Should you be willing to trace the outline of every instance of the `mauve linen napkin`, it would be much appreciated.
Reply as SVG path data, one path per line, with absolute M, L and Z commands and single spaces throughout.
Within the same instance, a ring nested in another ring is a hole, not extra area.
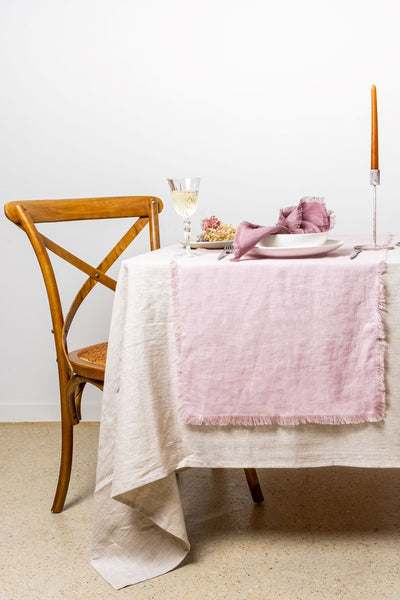
M 319 233 L 327 231 L 333 228 L 335 219 L 333 212 L 326 209 L 324 198 L 320 197 L 305 197 L 300 200 L 299 205 L 280 209 L 279 219 L 275 226 L 262 226 L 243 221 L 238 227 L 234 242 L 234 255 L 233 260 L 237 260 L 252 249 L 265 235 L 274 234 L 294 234 Z

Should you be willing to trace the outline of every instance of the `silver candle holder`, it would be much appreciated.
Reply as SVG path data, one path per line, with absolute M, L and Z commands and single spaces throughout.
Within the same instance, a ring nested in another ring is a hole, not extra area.
M 376 208 L 377 204 L 376 199 L 376 186 L 380 184 L 380 169 L 370 169 L 370 184 L 373 190 L 373 244 L 359 245 L 354 246 L 354 250 L 358 251 L 375 250 L 389 249 L 393 249 L 395 247 L 393 245 L 377 244 L 376 239 Z

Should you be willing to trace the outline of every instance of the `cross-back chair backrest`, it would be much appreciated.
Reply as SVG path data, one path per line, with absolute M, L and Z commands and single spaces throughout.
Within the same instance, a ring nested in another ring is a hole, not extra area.
M 106 274 L 108 270 L 147 224 L 149 224 L 150 249 L 154 250 L 160 247 L 158 214 L 164 206 L 159 198 L 148 196 L 127 196 L 125 197 L 91 198 L 79 199 L 14 201 L 5 205 L 5 214 L 9 219 L 26 232 L 39 262 L 45 284 L 49 302 L 56 348 L 60 379 L 64 380 L 72 375 L 72 368 L 68 358 L 67 337 L 72 321 L 83 301 L 96 284 L 100 283 L 114 291 L 117 282 Z M 100 263 L 95 268 L 79 258 L 38 231 L 35 224 L 71 221 L 124 218 L 127 217 L 137 218 L 134 223 Z M 48 251 L 49 250 L 85 273 L 88 277 L 80 288 L 64 318 L 57 282 Z

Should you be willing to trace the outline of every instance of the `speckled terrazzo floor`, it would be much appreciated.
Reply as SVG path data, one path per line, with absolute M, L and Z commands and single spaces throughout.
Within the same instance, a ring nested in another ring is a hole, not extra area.
M 259 474 L 265 497 L 264 505 L 256 506 L 252 503 L 242 470 L 189 470 L 178 474 L 192 551 L 181 567 L 161 577 L 117 591 L 110 587 L 89 564 L 93 492 L 98 432 L 98 424 L 83 423 L 76 428 L 76 457 L 66 510 L 55 516 L 50 511 L 58 465 L 59 425 L 47 424 L 0 424 L 0 600 L 97 600 L 123 598 L 136 598 L 143 600 L 229 599 L 233 600 L 272 599 L 347 599 L 400 600 L 400 470 L 364 470 L 344 468 L 261 470 Z

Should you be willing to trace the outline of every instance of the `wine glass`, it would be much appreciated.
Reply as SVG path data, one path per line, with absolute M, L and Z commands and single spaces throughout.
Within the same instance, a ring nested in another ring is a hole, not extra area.
M 190 256 L 194 255 L 190 247 L 191 223 L 190 218 L 196 210 L 200 181 L 199 177 L 186 177 L 182 178 L 175 178 L 167 179 L 171 192 L 173 204 L 176 212 L 184 218 L 185 255 Z

